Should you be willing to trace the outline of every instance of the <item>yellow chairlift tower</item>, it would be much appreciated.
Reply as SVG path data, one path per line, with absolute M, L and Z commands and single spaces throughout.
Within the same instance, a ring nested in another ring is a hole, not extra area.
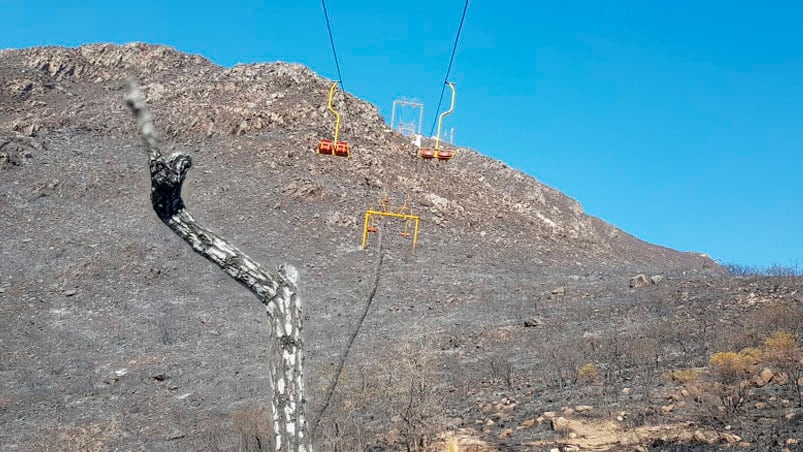
M 404 220 L 404 228 L 400 235 L 406 238 L 410 237 L 409 227 L 409 223 L 413 221 L 412 245 L 414 250 L 416 245 L 419 228 L 419 216 L 415 215 L 407 205 L 409 199 L 409 195 L 401 206 L 396 209 L 394 209 L 388 205 L 389 199 L 386 194 L 380 201 L 380 206 L 381 210 L 370 209 L 366 211 L 365 215 L 362 242 L 362 249 L 367 249 L 368 233 L 379 232 L 375 222 L 375 216 L 395 218 Z

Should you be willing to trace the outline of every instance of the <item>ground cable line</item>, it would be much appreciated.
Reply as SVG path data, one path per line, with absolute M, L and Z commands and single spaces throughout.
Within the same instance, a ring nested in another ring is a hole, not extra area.
M 469 0 L 466 0 L 465 3 L 460 21 L 455 38 L 454 43 L 446 73 L 439 100 L 434 121 L 429 136 L 431 139 L 438 120 L 438 114 L 439 114 L 446 88 L 458 45 L 459 40 L 463 27 L 469 4 Z
M 327 389 L 324 401 L 311 425 L 310 431 L 310 435 L 313 436 L 325 412 L 328 408 L 341 376 L 345 363 L 357 336 L 365 320 L 376 295 L 380 280 L 384 257 L 384 252 L 382 244 L 382 236 L 381 231 L 378 234 L 378 258 L 372 288 L 369 294 L 363 311 L 358 321 L 357 325 L 350 336 L 347 344 L 339 360 L 334 376 Z

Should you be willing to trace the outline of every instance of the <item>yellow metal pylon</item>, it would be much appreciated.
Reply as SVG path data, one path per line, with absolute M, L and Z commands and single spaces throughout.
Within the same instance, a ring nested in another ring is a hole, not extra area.
M 362 244 L 362 249 L 367 249 L 368 232 L 377 232 L 376 226 L 374 225 L 373 216 L 379 216 L 403 219 L 405 222 L 403 232 L 400 234 L 404 237 L 409 237 L 409 222 L 413 220 L 414 224 L 413 238 L 412 245 L 414 250 L 416 246 L 420 220 L 419 216 L 413 214 L 407 204 L 409 200 L 409 194 L 402 205 L 396 210 L 391 209 L 388 204 L 389 200 L 388 196 L 384 195 L 380 200 L 381 211 L 370 209 L 366 211 L 364 221 Z

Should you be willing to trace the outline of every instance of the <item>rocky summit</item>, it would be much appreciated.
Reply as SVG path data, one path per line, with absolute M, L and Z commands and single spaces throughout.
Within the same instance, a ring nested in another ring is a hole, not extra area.
M 313 440 L 317 450 L 443 450 L 451 442 L 462 450 L 642 450 L 666 443 L 693 449 L 735 443 L 747 448 L 800 440 L 801 409 L 794 394 L 795 368 L 757 360 L 746 373 L 772 372 L 766 382 L 741 394 L 738 406 L 716 389 L 717 368 L 709 368 L 712 353 L 758 347 L 778 328 L 801 333 L 801 291 L 798 279 L 732 278 L 708 257 L 649 244 L 583 212 L 581 204 L 538 180 L 467 147 L 454 148 L 457 157 L 447 162 L 421 160 L 410 140 L 389 129 L 376 107 L 349 94 L 337 93 L 343 116 L 342 138 L 352 146 L 348 159 L 316 154 L 318 139 L 331 138 L 333 119 L 325 106 L 330 82 L 301 65 L 281 62 L 223 67 L 164 46 L 96 44 L 73 48 L 49 47 L 0 51 L 0 223 L 3 233 L 0 266 L 0 450 L 266 450 L 270 427 L 266 315 L 259 301 L 184 244 L 152 213 L 145 146 L 123 101 L 128 80 L 136 80 L 147 98 L 165 150 L 189 152 L 194 160 L 183 192 L 187 207 L 201 224 L 220 233 L 268 268 L 285 262 L 297 266 L 306 315 L 305 336 L 309 414 L 316 415 L 373 283 L 380 252 L 384 254 L 377 294 Z M 389 209 L 405 208 L 420 217 L 420 234 L 414 250 L 403 221 L 380 217 L 364 251 L 361 247 L 365 211 L 380 208 L 383 196 Z

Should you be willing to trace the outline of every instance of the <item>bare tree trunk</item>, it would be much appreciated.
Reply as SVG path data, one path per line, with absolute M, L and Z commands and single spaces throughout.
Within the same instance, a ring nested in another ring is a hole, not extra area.
M 136 118 L 147 147 L 151 177 L 151 197 L 153 208 L 161 220 L 199 254 L 218 265 L 223 271 L 246 287 L 258 297 L 265 307 L 270 320 L 272 341 L 271 345 L 272 361 L 270 365 L 270 375 L 272 387 L 272 407 L 274 426 L 274 451 L 311 452 L 307 428 L 303 382 L 303 319 L 301 303 L 296 295 L 298 274 L 294 267 L 287 265 L 280 266 L 275 274 L 268 273 L 260 265 L 231 244 L 224 238 L 198 224 L 185 208 L 181 195 L 182 184 L 191 165 L 191 156 L 179 152 L 166 159 L 159 148 L 157 132 L 143 95 L 135 83 L 131 81 L 125 101 Z

